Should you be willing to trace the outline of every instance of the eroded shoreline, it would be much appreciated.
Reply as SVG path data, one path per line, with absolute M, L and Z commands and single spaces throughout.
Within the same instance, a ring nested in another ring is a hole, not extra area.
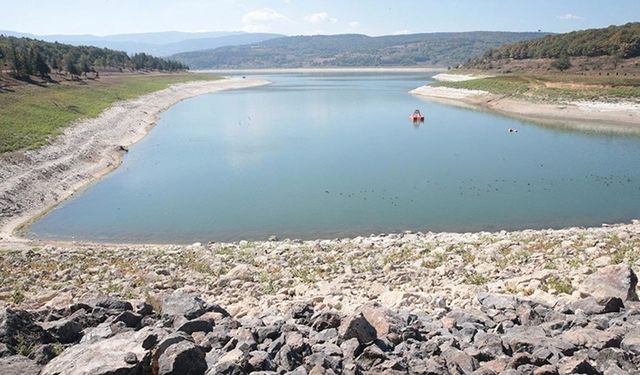
M 197 81 L 180 84 L 128 101 L 116 103 L 96 118 L 82 120 L 70 126 L 50 145 L 34 150 L 22 151 L 0 156 L 0 242 L 20 242 L 27 241 L 15 235 L 16 229 L 41 215 L 86 185 L 96 180 L 118 167 L 128 147 L 142 139 L 158 120 L 160 114 L 173 105 L 185 99 L 204 94 L 225 90 L 246 88 L 269 84 L 267 80 L 251 79 L 224 79 L 215 81 Z

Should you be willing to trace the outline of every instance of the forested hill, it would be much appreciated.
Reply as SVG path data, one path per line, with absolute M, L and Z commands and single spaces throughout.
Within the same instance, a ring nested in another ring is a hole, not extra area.
M 224 47 L 211 50 L 189 52 L 173 55 L 173 58 L 197 69 L 216 68 L 276 68 L 309 67 L 426 66 L 453 66 L 466 62 L 469 58 L 480 55 L 487 50 L 506 44 L 540 37 L 547 34 L 530 32 L 526 33 L 496 32 L 464 32 L 462 33 L 432 33 L 371 37 L 359 34 L 303 36 L 288 37 L 273 39 L 251 45 Z
M 0 63 L 1 73 L 9 73 L 18 78 L 25 78 L 35 75 L 47 78 L 51 72 L 66 73 L 75 76 L 90 72 L 130 70 L 171 71 L 187 70 L 188 66 L 182 63 L 155 57 L 142 53 L 130 56 L 125 52 L 86 46 L 73 46 L 65 44 L 46 42 L 28 38 L 21 38 L 0 36 Z
M 611 26 L 607 28 L 582 30 L 564 34 L 550 35 L 541 38 L 514 43 L 490 50 L 481 57 L 470 61 L 467 65 L 472 67 L 503 59 L 514 59 L 518 60 L 533 59 L 552 59 L 578 57 L 598 57 L 607 56 L 619 58 L 631 58 L 640 56 L 640 23 L 629 23 L 621 26 Z

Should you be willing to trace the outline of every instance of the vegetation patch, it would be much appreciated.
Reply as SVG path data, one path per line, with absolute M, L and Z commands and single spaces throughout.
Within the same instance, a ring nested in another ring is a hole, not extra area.
M 205 74 L 182 74 L 124 76 L 116 76 L 79 84 L 22 85 L 14 87 L 12 91 L 0 92 L 0 153 L 40 147 L 48 143 L 66 127 L 76 120 L 96 117 L 104 110 L 116 102 L 130 99 L 167 88 L 169 85 L 198 80 L 213 80 L 218 78 Z

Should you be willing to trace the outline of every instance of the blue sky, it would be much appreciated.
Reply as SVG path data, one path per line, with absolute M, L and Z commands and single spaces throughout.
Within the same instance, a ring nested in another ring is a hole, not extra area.
M 290 35 L 307 34 L 329 34 L 353 32 L 375 35 L 425 32 L 487 30 L 564 32 L 574 30 L 640 21 L 640 0 L 379 0 L 126 0 L 65 0 L 61 1 L 39 0 L 0 0 L 0 29 L 41 34 L 107 34 L 174 30 L 183 31 L 234 31 L 238 30 L 281 33 Z

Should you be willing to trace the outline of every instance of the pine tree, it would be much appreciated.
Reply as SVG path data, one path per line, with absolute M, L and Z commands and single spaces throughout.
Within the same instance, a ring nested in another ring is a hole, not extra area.
M 40 51 L 38 50 L 35 55 L 35 59 L 34 66 L 36 72 L 43 78 L 48 78 L 51 71 L 51 70 L 45 60 Z

